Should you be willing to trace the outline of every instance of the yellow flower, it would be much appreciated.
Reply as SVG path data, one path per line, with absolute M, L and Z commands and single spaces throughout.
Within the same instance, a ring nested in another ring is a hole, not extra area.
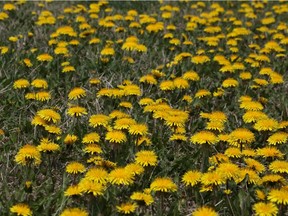
M 219 164 L 219 165 L 215 171 L 216 172 L 221 175 L 223 179 L 227 180 L 228 179 L 232 179 L 230 178 L 236 179 L 240 170 L 238 166 L 237 165 L 230 162 L 226 162 Z
M 256 122 L 262 119 L 266 119 L 269 117 L 266 114 L 260 111 L 247 111 L 242 117 L 245 123 L 249 123 Z
M 86 92 L 83 88 L 77 87 L 74 88 L 69 92 L 68 97 L 70 100 L 75 100 L 83 97 L 86 96 Z
M 71 107 L 67 110 L 67 114 L 71 116 L 72 117 L 78 117 L 83 115 L 87 115 L 88 114 L 86 108 L 78 106 L 73 106 L 75 107 Z
M 252 78 L 252 74 L 249 72 L 241 72 L 239 75 L 239 77 L 243 80 L 248 80 Z
M 238 146 L 240 144 L 249 144 L 255 141 L 255 138 L 253 133 L 249 130 L 245 128 L 239 128 L 237 129 L 236 129 L 229 134 L 229 138 L 228 140 L 229 144 L 236 146 Z
M 46 80 L 42 79 L 34 79 L 31 84 L 32 86 L 36 88 L 40 88 L 47 89 L 48 88 L 48 84 Z
M 93 143 L 98 143 L 100 141 L 100 137 L 96 132 L 92 132 L 87 134 L 83 137 L 82 142 L 82 143 L 86 144 Z
M 127 164 L 125 167 L 126 170 L 127 168 L 128 172 L 132 172 L 134 176 L 135 175 L 139 175 L 143 173 L 144 171 L 144 170 L 143 166 L 140 165 L 136 163 L 129 163 L 131 164 Z
M 45 61 L 49 62 L 53 60 L 53 57 L 50 55 L 46 53 L 44 54 L 38 55 L 37 58 L 38 61 L 45 62 Z
M 104 184 L 107 182 L 108 178 L 108 172 L 102 168 L 93 167 L 89 169 L 85 175 L 85 179 L 89 179 L 87 180 L 95 182 L 99 183 Z
M 175 89 L 175 86 L 173 81 L 169 80 L 165 80 L 161 82 L 160 85 L 160 89 L 163 91 L 171 90 Z
M 197 55 L 199 56 L 194 56 L 191 58 L 191 62 L 195 64 L 203 64 L 210 61 L 209 57 L 205 55 Z
M 62 70 L 63 74 L 64 73 L 75 71 L 75 68 L 73 66 L 69 65 L 68 66 L 64 66 Z
M 65 196 L 69 197 L 77 195 L 81 195 L 81 189 L 80 191 L 79 185 L 72 185 L 70 186 L 65 190 L 64 195 Z
M 275 157 L 281 158 L 283 157 L 283 153 L 281 151 L 274 147 L 265 147 L 263 148 L 258 148 L 256 152 L 257 154 L 257 156 L 261 156 L 265 158 L 272 157 L 272 158 Z
M 154 151 L 143 150 L 141 151 L 140 151 L 136 153 L 136 157 L 135 159 L 136 163 L 137 163 L 145 167 L 146 166 L 156 166 L 157 162 L 157 156 Z
M 39 165 L 41 162 L 41 156 L 40 151 L 36 148 L 38 147 L 28 144 L 26 144 L 19 150 L 15 157 L 16 164 L 17 163 L 23 165 L 27 165 L 27 162 L 32 162 L 36 165 Z
M 219 141 L 218 140 L 217 136 L 213 133 L 209 131 L 201 131 L 196 133 L 191 137 L 190 141 L 195 144 L 206 144 L 206 143 L 210 145 L 215 144 Z
M 105 140 L 108 140 L 109 142 L 116 143 L 122 143 L 127 141 L 127 138 L 125 133 L 119 130 L 111 130 L 113 131 L 109 131 L 106 133 Z
M 166 177 L 159 177 L 155 179 L 154 180 L 150 185 L 150 188 L 151 190 L 157 192 L 155 191 L 166 192 L 173 192 L 177 191 L 177 186 L 170 178 Z
M 206 186 L 213 185 L 219 185 L 224 184 L 226 180 L 225 177 L 221 174 L 215 171 L 211 171 L 213 172 L 208 172 L 203 174 L 201 178 L 201 183 Z
M 41 92 L 37 92 L 35 95 L 35 99 L 39 101 L 47 101 L 51 99 L 51 94 L 49 92 L 45 91 L 39 91 Z
M 40 145 L 37 146 L 37 149 L 41 152 L 51 152 L 55 151 L 60 150 L 60 146 L 57 144 L 53 142 L 46 138 L 43 138 L 42 140 L 41 138 Z
M 211 94 L 211 92 L 205 89 L 201 89 L 197 91 L 195 95 L 196 98 L 201 98 L 206 96 L 210 96 Z
M 140 135 L 142 136 L 147 134 L 148 132 L 148 128 L 146 124 L 132 124 L 134 125 L 130 125 L 129 129 L 129 133 L 132 135 Z
M 270 146 L 271 145 L 282 144 L 287 142 L 288 138 L 288 133 L 284 132 L 277 132 L 275 133 L 268 138 L 267 140 Z
M 135 212 L 138 206 L 136 203 L 132 203 L 128 202 L 129 203 L 124 203 L 120 205 L 117 205 L 116 207 L 118 212 L 125 214 L 129 214 Z
M 274 160 L 271 164 L 270 162 L 269 169 L 274 173 L 278 173 L 276 172 L 283 173 L 288 173 L 288 162 L 286 161 L 275 160 L 275 162 Z
M 79 138 L 75 135 L 71 134 L 67 134 L 67 135 L 64 139 L 64 143 L 68 145 L 75 143 L 78 139 Z
M 186 186 L 194 186 L 199 182 L 200 182 L 202 175 L 202 173 L 198 171 L 190 170 L 191 171 L 187 171 L 182 177 L 182 181 L 185 185 Z
M 83 150 L 85 153 L 89 153 L 93 155 L 95 153 L 99 153 L 97 154 L 103 153 L 103 152 L 100 146 L 96 144 L 89 144 L 85 146 Z
M 202 206 L 204 207 L 197 208 L 192 214 L 192 216 L 218 216 L 218 213 L 211 208 L 210 207 Z
M 56 123 L 60 122 L 61 118 L 61 117 L 58 113 L 51 109 L 44 109 L 42 110 L 41 110 L 37 112 L 37 116 L 38 116 L 44 120 L 50 122 Z
M 255 101 L 242 101 L 240 105 L 240 108 L 242 108 L 249 111 L 257 111 L 262 110 L 264 109 L 263 105 L 259 102 Z
M 21 203 L 14 205 L 10 208 L 10 212 L 17 214 L 19 216 L 32 216 L 32 212 L 30 208 L 27 204 Z
M 200 115 L 202 118 L 206 118 L 210 120 L 211 121 L 218 121 L 222 123 L 226 122 L 227 121 L 227 117 L 225 113 L 220 111 L 214 111 L 211 113 L 207 113 L 201 112 Z
M 87 216 L 89 215 L 87 211 L 82 209 L 76 208 L 68 208 L 64 210 L 60 215 L 61 216 Z
M 104 56 L 113 56 L 115 53 L 114 49 L 111 47 L 104 47 L 101 51 L 101 55 Z
M 143 192 L 145 193 L 137 192 L 135 192 L 129 197 L 133 200 L 140 201 L 144 201 L 146 205 L 149 205 L 153 203 L 154 201 L 154 200 L 151 194 L 147 193 Z
M 66 172 L 72 174 L 84 173 L 86 169 L 85 170 L 85 166 L 81 163 L 77 162 L 70 162 L 66 167 Z
M 175 88 L 181 89 L 185 89 L 189 88 L 189 84 L 187 80 L 183 78 L 179 77 L 177 79 L 176 77 L 173 81 Z
M 239 85 L 238 81 L 232 78 L 227 78 L 229 79 L 225 79 L 222 84 L 223 88 L 234 87 L 238 86 Z
M 255 216 L 276 216 L 278 212 L 278 210 L 277 206 L 273 203 L 269 202 L 267 203 L 261 202 L 259 202 L 253 205 L 253 209 L 255 212 Z
M 231 147 L 226 149 L 224 154 L 228 156 L 229 157 L 236 158 L 240 158 L 242 156 L 241 152 L 239 148 Z
M 111 184 L 122 185 L 128 185 L 132 184 L 134 179 L 134 175 L 131 171 L 124 168 L 116 168 L 109 173 L 108 178 L 109 182 L 113 183 Z
M 259 120 L 255 123 L 254 128 L 258 131 L 273 131 L 278 129 L 279 125 L 277 121 L 273 119 L 265 118 L 267 119 L 261 119 Z
M 151 85 L 155 85 L 157 84 L 157 80 L 155 79 L 153 75 L 149 74 L 147 75 L 142 76 L 139 80 L 141 83 L 146 83 Z
M 90 180 L 86 178 L 82 178 L 79 183 L 79 190 L 84 193 L 90 194 L 90 193 L 94 195 L 92 196 L 96 196 L 103 195 L 104 192 L 106 188 L 105 187 L 103 184 L 93 181 Z
M 266 170 L 265 166 L 256 160 L 249 158 L 245 158 L 244 161 L 247 165 L 247 167 L 251 169 L 257 171 L 255 172 L 261 173 Z
M 95 127 L 99 126 L 103 125 L 101 126 L 107 127 L 109 123 L 110 117 L 102 114 L 98 114 L 96 115 L 92 115 L 89 120 L 89 126 L 91 126 L 95 128 Z
M 118 130 L 125 129 L 127 129 L 132 125 L 137 123 L 134 119 L 130 118 L 121 118 L 116 120 L 115 120 L 114 124 L 114 128 Z
M 28 80 L 24 79 L 19 79 L 15 81 L 13 85 L 13 88 L 16 89 L 26 88 L 30 86 L 30 84 Z
M 284 187 L 283 187 L 279 189 L 273 189 L 269 192 L 268 196 L 268 200 L 269 200 L 274 203 L 286 205 L 288 205 L 288 189 Z
M 23 61 L 26 66 L 28 67 L 32 67 L 33 65 L 31 62 L 31 60 L 27 58 L 26 57 Z

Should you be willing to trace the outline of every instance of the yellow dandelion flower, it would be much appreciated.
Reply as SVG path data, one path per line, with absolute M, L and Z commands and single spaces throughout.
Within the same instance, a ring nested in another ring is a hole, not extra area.
M 251 158 L 245 158 L 244 161 L 247 165 L 247 167 L 251 169 L 257 171 L 255 172 L 261 173 L 265 171 L 266 170 L 265 166 L 258 161 Z
M 142 201 L 144 201 L 147 206 L 152 204 L 154 201 L 154 200 L 151 194 L 147 193 L 143 192 L 145 193 L 137 192 L 132 192 L 134 193 L 130 196 L 131 200 Z
M 259 120 L 255 123 L 254 128 L 258 131 L 273 131 L 278 129 L 279 125 L 277 121 L 273 119 L 265 118 L 267 119 L 261 119 Z
M 113 56 L 115 54 L 115 50 L 111 47 L 105 47 L 101 50 L 100 54 L 103 56 Z
M 65 138 L 64 137 L 64 142 L 67 146 L 68 145 L 75 143 L 78 139 L 78 137 L 76 135 L 72 134 L 67 134 Z
M 29 87 L 30 85 L 29 81 L 25 79 L 19 79 L 15 81 L 13 85 L 13 88 L 16 89 L 20 89 Z
M 266 119 L 269 117 L 266 114 L 260 111 L 247 111 L 242 117 L 245 123 L 249 123 L 256 122 L 262 119 Z
M 248 80 L 252 78 L 252 74 L 249 72 L 241 72 L 239 75 L 239 77 L 243 80 Z
M 99 183 L 104 184 L 107 182 L 108 178 L 108 172 L 102 168 L 93 167 L 89 169 L 85 175 L 85 179 L 89 179 L 87 180 L 95 182 Z
M 288 139 L 288 133 L 284 132 L 277 132 L 275 133 L 268 138 L 267 140 L 269 144 L 270 145 L 274 145 L 286 143 Z
M 41 152 L 51 152 L 60 150 L 60 146 L 57 144 L 53 142 L 46 138 L 43 138 L 42 140 L 41 138 L 40 145 L 37 146 L 37 149 Z
M 129 163 L 131 164 L 127 164 L 125 167 L 126 170 L 127 168 L 128 172 L 132 172 L 134 176 L 135 175 L 139 175 L 143 173 L 144 171 L 144 170 L 143 166 L 140 165 L 136 163 Z
M 19 203 L 19 204 L 14 205 L 10 208 L 10 212 L 13 213 L 17 214 L 19 216 L 32 216 L 32 211 L 28 205 L 23 203 Z
M 274 173 L 288 173 L 288 162 L 286 161 L 274 160 L 276 161 L 271 162 L 269 166 L 269 170 L 270 170 Z
M 159 177 L 155 179 L 154 179 L 152 183 L 150 185 L 150 189 L 153 191 L 158 192 L 156 191 L 165 192 L 173 192 L 177 191 L 177 186 L 170 178 L 166 177 Z
M 37 92 L 35 95 L 35 99 L 39 101 L 47 101 L 51 99 L 51 94 L 49 92 L 45 91 L 39 91 L 41 92 Z
M 109 182 L 113 184 L 120 185 L 128 185 L 132 184 L 134 179 L 134 175 L 131 171 L 124 168 L 116 168 L 109 173 L 108 178 Z
M 112 111 L 109 115 L 110 118 L 114 119 L 115 118 L 119 119 L 124 118 L 130 118 L 130 115 L 121 111 L 117 110 L 113 110 L 115 111 Z
M 239 128 L 237 129 L 236 129 L 229 134 L 229 138 L 228 140 L 229 144 L 238 146 L 240 143 L 243 144 L 249 144 L 255 141 L 255 138 L 253 133 L 249 130 L 245 128 Z
M 48 84 L 46 80 L 42 79 L 34 79 L 31 84 L 32 86 L 36 88 L 40 88 L 47 89 L 48 88 Z
M 43 62 L 51 62 L 53 59 L 54 58 L 50 55 L 46 53 L 42 54 L 37 56 L 37 60 Z
M 224 178 L 223 177 L 220 173 L 213 171 L 214 172 L 209 172 L 202 174 L 201 179 L 201 183 L 206 186 L 213 185 L 220 185 L 225 183 L 226 179 Z
M 52 134 L 55 134 L 60 135 L 62 132 L 61 128 L 60 128 L 55 125 L 47 125 L 44 127 L 46 131 Z
M 86 96 L 86 92 L 83 88 L 77 87 L 74 88 L 69 92 L 68 97 L 70 100 L 75 100 L 83 97 Z
M 36 148 L 38 147 L 28 144 L 26 144 L 19 150 L 15 157 L 16 164 L 17 163 L 23 165 L 27 165 L 28 162 L 33 162 L 35 166 L 36 165 L 39 165 L 41 162 L 41 156 L 40 151 Z
M 186 136 L 182 134 L 179 134 L 175 133 L 177 134 L 172 134 L 169 139 L 169 141 L 176 141 L 174 140 L 183 141 L 187 141 L 187 137 Z
M 83 115 L 87 115 L 88 114 L 86 108 L 79 106 L 72 106 L 74 107 L 70 107 L 67 111 L 67 114 L 71 116 L 72 117 L 79 117 Z
M 266 203 L 262 202 L 258 202 L 253 205 L 253 209 L 255 213 L 255 216 L 276 216 L 278 212 L 278 210 L 277 206 L 273 203 L 270 202 Z
M 43 109 L 37 112 L 37 116 L 38 116 L 44 120 L 50 122 L 56 123 L 60 122 L 61 118 L 61 116 L 55 111 L 51 109 Z
M 258 185 L 259 184 L 261 180 L 258 174 L 254 170 L 246 168 L 244 168 L 240 170 L 239 174 L 235 180 L 235 181 L 237 184 L 244 180 L 248 175 L 248 183 L 250 184 L 254 184 Z
M 229 79 L 225 79 L 222 83 L 222 87 L 224 88 L 233 87 L 237 87 L 239 85 L 238 81 L 232 78 L 227 78 Z
M 257 189 L 256 191 L 255 189 L 255 194 L 258 200 L 265 200 L 266 198 L 266 197 L 265 193 L 261 190 Z
M 132 124 L 134 125 L 130 125 L 129 129 L 129 133 L 132 135 L 139 135 L 144 136 L 142 135 L 147 135 L 148 131 L 148 128 L 146 124 Z
M 258 148 L 256 151 L 257 156 L 260 156 L 266 158 L 270 157 L 274 158 L 272 157 L 282 158 L 284 154 L 281 151 L 274 147 L 265 147 L 263 148 Z
M 175 86 L 173 81 L 169 80 L 165 80 L 160 83 L 160 88 L 162 91 L 173 90 L 175 89 Z
M 205 89 L 201 89 L 197 91 L 195 95 L 196 98 L 201 98 L 206 96 L 210 96 L 211 94 L 211 92 Z
M 276 174 L 269 174 L 264 176 L 263 176 L 261 180 L 261 183 L 264 184 L 268 182 L 269 183 L 276 183 L 278 182 L 282 184 L 283 182 L 285 185 L 284 181 L 285 183 L 285 179 L 281 176 Z
M 125 214 L 130 214 L 136 211 L 136 210 L 138 206 L 136 203 L 132 203 L 128 202 L 129 203 L 123 203 L 120 205 L 118 205 L 116 206 L 117 212 Z
M 113 131 L 109 131 L 106 133 L 105 140 L 106 140 L 113 143 L 122 143 L 127 141 L 127 138 L 125 133 L 119 130 L 111 130 Z
M 127 129 L 132 125 L 137 124 L 137 123 L 134 119 L 130 118 L 122 118 L 115 120 L 114 125 L 114 129 L 120 130 L 123 129 Z
M 93 181 L 89 180 L 86 178 L 82 178 L 79 183 L 78 185 L 81 192 L 82 193 L 92 194 L 94 196 L 98 196 L 103 195 L 104 192 L 106 188 L 105 187 L 103 184 Z
M 103 152 L 100 146 L 96 144 L 89 144 L 85 146 L 83 150 L 85 153 L 88 153 L 92 155 L 95 153 L 102 154 L 100 153 L 104 153 Z
M 89 215 L 87 211 L 79 208 L 68 208 L 64 210 L 60 215 L 61 216 L 87 216 Z
M 65 190 L 64 195 L 65 196 L 69 197 L 79 195 L 81 195 L 81 191 L 78 185 L 72 185 L 70 186 Z
M 250 111 L 259 111 L 264 109 L 263 105 L 260 102 L 256 101 L 242 101 L 240 105 L 240 108 Z
M 286 205 L 288 205 L 288 189 L 283 187 L 279 189 L 272 189 L 268 194 L 268 200 L 269 200 L 274 203 Z
M 66 172 L 72 174 L 84 173 L 86 169 L 84 165 L 82 163 L 76 162 L 70 162 L 66 167 Z
M 210 207 L 204 206 L 203 207 L 197 208 L 192 214 L 192 216 L 218 216 L 218 213 Z
M 100 137 L 96 132 L 92 132 L 87 134 L 83 137 L 82 142 L 82 143 L 86 144 L 97 143 L 100 141 Z
M 89 119 L 89 126 L 91 126 L 95 128 L 99 126 L 102 126 L 107 127 L 109 123 L 110 119 L 110 117 L 102 114 L 98 114 L 96 115 L 92 115 Z
M 189 84 L 187 80 L 183 78 L 179 77 L 178 77 L 173 80 L 173 81 L 175 88 L 180 89 L 185 89 L 189 88 Z
M 66 66 L 65 65 L 62 69 L 62 73 L 72 72 L 75 71 L 75 67 L 70 65 Z
M 182 177 L 182 181 L 185 185 L 186 186 L 194 186 L 199 182 L 200 182 L 202 175 L 202 173 L 198 171 L 190 170 L 186 172 L 185 173 Z
M 206 143 L 210 145 L 215 144 L 219 141 L 218 140 L 217 136 L 213 133 L 209 131 L 202 131 L 195 133 L 190 139 L 191 142 L 195 144 L 206 144 Z
M 210 61 L 210 58 L 208 56 L 204 55 L 197 55 L 199 56 L 194 56 L 191 58 L 191 62 L 195 64 L 203 64 Z
M 136 163 L 140 164 L 140 165 L 145 167 L 146 166 L 156 166 L 157 162 L 157 156 L 154 151 L 143 150 L 138 152 L 137 151 L 135 159 Z
M 224 153 L 226 155 L 229 157 L 234 158 L 239 158 L 243 155 L 242 154 L 239 148 L 231 147 L 229 148 L 227 148 Z
M 157 81 L 152 74 L 150 74 L 142 76 L 139 80 L 141 83 L 146 83 L 152 85 L 156 85 L 157 83 Z
M 210 130 L 215 130 L 221 132 L 225 129 L 224 123 L 220 121 L 213 120 L 213 121 L 208 122 L 205 128 L 205 129 Z

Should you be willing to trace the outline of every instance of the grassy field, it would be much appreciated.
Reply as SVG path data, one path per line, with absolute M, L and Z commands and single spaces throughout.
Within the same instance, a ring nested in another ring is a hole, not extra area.
M 217 1 L 205 2 L 187 1 L 171 2 L 153 1 L 149 2 L 111 1 L 87 2 L 81 1 L 0 1 L 0 215 L 73 216 L 151 215 L 234 216 L 278 216 L 288 215 L 288 109 L 287 84 L 288 6 L 287 1 Z

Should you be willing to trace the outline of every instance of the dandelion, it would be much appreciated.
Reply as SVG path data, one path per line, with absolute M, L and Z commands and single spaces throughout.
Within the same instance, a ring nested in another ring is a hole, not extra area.
M 124 168 L 116 168 L 110 172 L 108 176 L 108 180 L 113 184 L 120 185 L 128 185 L 132 184 L 134 179 L 134 175 L 131 171 Z
M 241 144 L 249 144 L 255 141 L 255 138 L 253 133 L 249 130 L 245 128 L 239 128 L 237 129 L 236 129 L 229 134 L 229 138 L 228 140 L 229 144 L 238 146 L 239 142 Z
M 240 105 L 240 108 L 242 108 L 249 111 L 259 111 L 264 109 L 263 105 L 259 102 L 255 101 L 242 101 Z
M 230 78 L 226 79 L 225 79 L 222 84 L 223 89 L 224 88 L 233 87 L 237 87 L 239 84 L 237 80 Z
M 288 189 L 284 187 L 283 187 L 279 189 L 273 189 L 268 193 L 268 197 L 267 197 L 271 202 L 279 204 L 288 205 Z
M 143 150 L 141 151 L 140 151 L 136 153 L 136 157 L 135 159 L 136 163 L 137 163 L 144 167 L 147 166 L 156 166 L 157 162 L 157 156 L 154 151 Z
M 218 140 L 217 136 L 213 133 L 209 131 L 201 131 L 199 132 L 194 134 L 190 139 L 191 142 L 195 144 L 206 144 L 206 143 L 210 145 L 215 144 L 219 141 Z
M 283 153 L 281 151 L 274 147 L 266 147 L 262 148 L 258 148 L 256 151 L 257 156 L 260 156 L 265 158 L 272 157 L 272 158 L 275 157 L 281 158 L 283 157 Z
M 253 205 L 253 209 L 255 212 L 255 216 L 276 216 L 278 212 L 278 210 L 277 206 L 273 203 L 269 202 L 267 203 L 261 202 L 259 202 Z
M 20 89 L 29 87 L 30 85 L 29 81 L 25 79 L 19 79 L 15 81 L 13 85 L 13 88 L 16 89 Z
M 78 137 L 75 135 L 71 134 L 67 134 L 65 138 L 64 137 L 64 142 L 66 145 L 70 145 L 74 143 L 78 140 Z
M 130 197 L 131 200 L 142 201 L 144 201 L 147 206 L 152 204 L 154 201 L 154 200 L 151 194 L 148 193 L 134 192 Z
M 260 111 L 247 111 L 242 117 L 245 123 L 251 123 L 256 122 L 263 119 L 267 119 L 269 117 L 266 114 Z
M 277 132 L 275 133 L 268 138 L 267 140 L 269 144 L 270 145 L 274 145 L 286 143 L 288 139 L 288 133 L 284 132 Z
M 271 164 L 270 162 L 269 169 L 274 173 L 278 173 L 276 172 L 283 173 L 288 173 L 288 162 L 286 161 L 275 160 L 275 162 L 274 160 Z
M 13 213 L 17 214 L 19 216 L 32 216 L 32 212 L 30 208 L 27 204 L 21 203 L 14 205 L 10 208 L 10 212 Z
M 206 96 L 210 96 L 211 94 L 211 92 L 205 89 L 201 89 L 197 91 L 195 95 L 196 98 L 201 98 Z
M 41 139 L 40 145 L 37 146 L 37 149 L 41 152 L 51 152 L 60 150 L 60 146 L 57 144 L 53 142 L 46 138 L 42 138 L 44 139 Z
M 132 174 L 135 175 L 139 175 L 143 173 L 144 171 L 144 170 L 143 166 L 142 166 L 137 163 L 131 163 L 127 165 L 126 164 L 125 169 L 126 169 L 130 172 L 134 173 Z
M 41 92 L 37 92 L 35 95 L 35 99 L 39 101 L 47 101 L 51 99 L 51 94 L 49 92 L 43 91 L 39 91 Z
M 75 100 L 83 97 L 86 96 L 86 92 L 83 88 L 77 87 L 75 88 L 74 88 L 69 92 L 68 96 L 69 100 Z
M 254 126 L 254 128 L 258 131 L 272 131 L 278 129 L 279 126 L 277 121 L 273 119 L 265 118 L 267 119 L 261 119 L 256 122 Z
M 66 167 L 66 172 L 72 174 L 84 173 L 86 169 L 85 170 L 85 166 L 81 163 L 77 162 L 70 162 Z
M 71 116 L 72 117 L 79 117 L 83 115 L 87 115 L 88 114 L 86 108 L 79 106 L 76 106 L 72 107 L 67 110 L 67 114 Z
M 131 118 L 121 118 L 116 120 L 115 119 L 114 125 L 114 129 L 120 130 L 123 129 L 129 129 L 130 126 L 138 123 L 133 119 Z
M 85 175 L 85 179 L 89 179 L 87 180 L 95 182 L 99 183 L 104 184 L 107 182 L 108 178 L 108 172 L 102 168 L 93 167 L 89 169 Z
M 89 215 L 87 211 L 79 208 L 68 208 L 64 210 L 60 215 L 61 216 L 87 216 Z
M 199 182 L 200 182 L 202 175 L 202 173 L 198 171 L 190 170 L 191 171 L 187 171 L 182 177 L 182 181 L 185 185 L 186 186 L 194 186 Z
M 83 150 L 85 153 L 89 153 L 93 155 L 94 153 L 98 153 L 99 154 L 103 153 L 103 152 L 100 146 L 96 144 L 88 144 L 88 146 L 87 144 Z
M 129 129 L 129 133 L 132 135 L 140 135 L 142 136 L 147 134 L 148 132 L 148 128 L 146 124 L 132 124 L 134 125 L 130 125 Z
M 62 73 L 72 72 L 75 71 L 75 67 L 70 65 L 66 66 L 65 65 L 62 69 Z
M 61 118 L 61 117 L 57 112 L 52 109 L 43 109 L 37 112 L 37 116 L 38 116 L 44 120 L 50 122 L 56 123 L 60 122 Z
M 219 173 L 215 171 L 211 172 L 208 172 L 203 174 L 201 178 L 201 183 L 206 186 L 213 185 L 219 185 L 224 184 L 226 180 L 223 175 L 222 175 Z
M 155 179 L 154 179 L 152 183 L 150 184 L 150 188 L 151 190 L 157 192 L 155 191 L 166 192 L 173 192 L 177 191 L 177 186 L 170 178 L 164 177 L 159 177 Z
M 87 134 L 83 137 L 82 142 L 82 143 L 86 144 L 93 143 L 98 143 L 100 141 L 100 137 L 96 132 L 92 132 Z
M 122 143 L 127 141 L 127 138 L 125 133 L 119 130 L 111 130 L 113 131 L 109 131 L 106 133 L 105 140 L 106 140 L 113 143 Z
M 103 184 L 88 180 L 87 178 L 83 178 L 79 183 L 79 188 L 81 192 L 89 194 L 93 194 L 93 196 L 96 196 L 103 195 L 104 192 L 106 188 L 105 187 Z
M 64 196 L 70 197 L 78 195 L 81 195 L 81 191 L 79 187 L 79 185 L 73 185 L 69 186 L 66 190 L 65 189 Z
M 60 135 L 62 132 L 61 128 L 58 127 L 54 125 L 47 125 L 44 127 L 46 131 L 52 134 L 55 134 Z
M 119 213 L 128 214 L 135 212 L 138 206 L 136 203 L 132 203 L 128 202 L 129 203 L 124 203 L 120 205 L 118 205 L 116 206 L 117 210 Z
M 47 89 L 48 88 L 48 84 L 46 80 L 42 79 L 36 79 L 32 81 L 31 85 L 36 88 L 40 88 Z
M 166 81 L 162 81 L 160 84 L 160 89 L 163 91 L 171 90 L 175 89 L 175 86 L 173 81 L 169 80 L 164 80 Z
M 192 216 L 218 216 L 218 213 L 211 208 L 206 206 L 202 206 L 204 207 L 197 208 L 192 214 Z
M 17 163 L 23 165 L 27 165 L 27 163 L 31 161 L 32 163 L 33 161 L 34 165 L 39 165 L 41 162 L 41 156 L 40 151 L 36 148 L 38 147 L 28 144 L 26 144 L 19 150 L 15 157 L 16 164 Z
M 46 53 L 42 54 L 37 56 L 37 60 L 43 62 L 51 62 L 53 59 L 54 58 L 50 55 Z

